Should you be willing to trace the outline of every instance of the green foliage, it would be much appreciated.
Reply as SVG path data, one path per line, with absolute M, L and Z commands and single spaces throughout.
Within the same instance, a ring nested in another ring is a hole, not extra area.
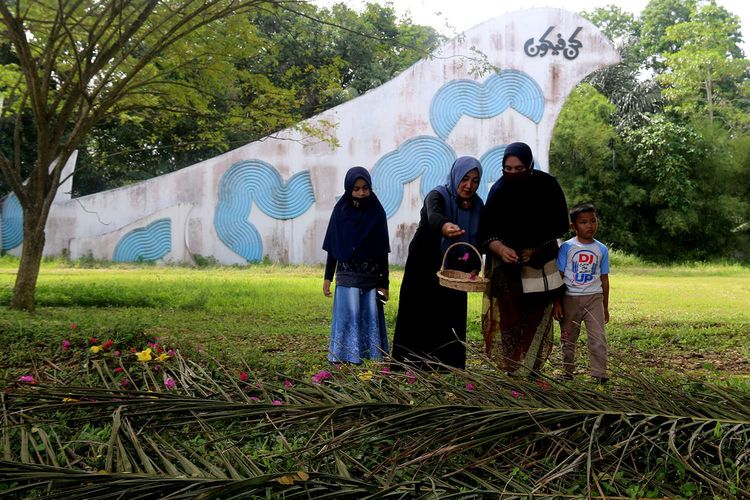
M 659 75 L 658 79 L 664 88 L 664 95 L 671 103 L 670 109 L 685 115 L 703 115 L 712 121 L 717 114 L 730 129 L 739 126 L 747 130 L 750 124 L 747 113 L 738 114 L 734 111 L 737 106 L 743 76 L 747 76 L 750 61 L 742 57 L 738 44 L 741 39 L 739 18 L 713 3 L 700 6 L 693 14 L 691 20 L 667 27 L 664 39 L 679 48 L 665 54 L 664 63 L 669 70 Z M 744 105 L 745 112 L 750 106 Z
M 211 29 L 185 38 L 170 56 L 176 69 L 168 76 L 174 87 L 160 92 L 148 106 L 106 119 L 90 133 L 79 157 L 79 170 L 74 181 L 74 192 L 80 196 L 161 175 L 220 154 L 232 148 L 263 138 L 283 128 L 295 126 L 301 121 L 380 85 L 430 52 L 438 43 L 438 35 L 430 28 L 412 25 L 408 19 L 398 20 L 392 7 L 369 3 L 360 14 L 340 3 L 328 10 L 309 4 L 300 4 L 288 9 L 272 10 L 260 9 L 247 15 L 224 20 Z M 325 141 L 332 140 L 328 123 L 302 124 L 304 132 Z M 195 54 L 210 54 L 209 63 L 198 65 L 183 59 Z

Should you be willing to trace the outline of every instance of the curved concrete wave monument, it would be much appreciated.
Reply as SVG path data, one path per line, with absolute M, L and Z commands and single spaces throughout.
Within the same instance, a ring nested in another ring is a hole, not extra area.
M 75 199 L 62 196 L 54 203 L 47 227 L 46 255 L 66 253 L 75 259 L 91 252 L 94 257 L 119 261 L 192 261 L 196 255 L 211 256 L 224 264 L 269 260 L 288 263 L 316 263 L 325 260 L 321 245 L 331 211 L 342 190 L 346 170 L 359 164 L 371 170 L 374 189 L 387 211 L 391 236 L 391 262 L 403 263 L 416 227 L 423 198 L 431 188 L 442 183 L 454 159 L 465 154 L 479 158 L 486 169 L 479 193 L 485 197 L 490 185 L 502 175 L 501 160 L 505 145 L 520 140 L 532 145 L 539 167 L 548 171 L 548 154 L 553 127 L 566 97 L 581 80 L 597 69 L 620 62 L 616 50 L 594 25 L 573 13 L 557 9 L 535 9 L 506 14 L 479 25 L 441 47 L 432 58 L 422 60 L 382 86 L 309 120 L 309 125 L 328 124 L 339 146 L 334 147 L 290 129 L 179 171 L 136 184 Z M 22 215 L 15 197 L 8 196 L 2 210 L 2 249 L 19 254 L 22 243 Z

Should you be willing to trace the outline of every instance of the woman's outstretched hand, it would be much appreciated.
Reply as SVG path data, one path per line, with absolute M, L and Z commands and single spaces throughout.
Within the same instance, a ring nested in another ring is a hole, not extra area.
M 463 235 L 465 232 L 465 230 L 461 229 L 458 225 L 453 223 L 447 222 L 442 227 L 442 233 L 445 237 L 450 238 L 454 238 Z

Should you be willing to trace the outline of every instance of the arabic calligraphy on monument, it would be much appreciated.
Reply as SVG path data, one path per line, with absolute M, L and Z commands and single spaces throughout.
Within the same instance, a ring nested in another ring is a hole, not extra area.
M 579 27 L 566 39 L 563 38 L 562 34 L 557 33 L 557 40 L 555 44 L 546 38 L 553 30 L 556 26 L 550 26 L 539 39 L 538 43 L 535 44 L 535 40 L 533 37 L 528 39 L 524 45 L 524 53 L 530 57 L 544 57 L 549 52 L 554 56 L 558 55 L 562 52 L 563 56 L 569 60 L 573 60 L 578 57 L 579 52 L 583 45 L 576 37 L 583 28 Z

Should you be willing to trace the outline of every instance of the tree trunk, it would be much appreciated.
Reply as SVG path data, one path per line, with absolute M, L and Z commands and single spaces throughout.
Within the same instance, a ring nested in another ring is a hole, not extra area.
M 46 217 L 31 210 L 24 209 L 24 236 L 21 259 L 18 270 L 11 303 L 11 309 L 33 311 L 35 304 L 35 291 L 45 244 L 45 231 Z

